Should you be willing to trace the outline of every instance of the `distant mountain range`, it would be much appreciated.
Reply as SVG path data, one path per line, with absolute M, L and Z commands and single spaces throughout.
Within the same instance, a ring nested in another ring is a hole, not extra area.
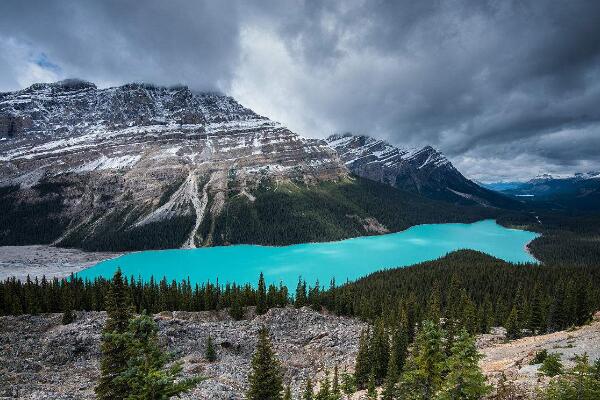
M 472 205 L 479 205 L 488 207 L 519 208 L 518 202 L 491 190 L 484 188 L 463 176 L 440 151 L 428 146 L 419 149 L 401 148 L 391 145 L 385 141 L 362 135 L 338 134 L 326 138 L 329 145 L 337 151 L 341 159 L 351 172 L 362 177 L 390 185 L 399 189 L 420 194 L 430 198 L 459 204 Z
M 82 80 L 70 80 L 35 85 L 19 91 L 0 94 L 0 245 L 42 243 L 93 250 L 123 250 L 203 246 L 234 243 L 282 244 L 335 239 L 400 230 L 419 223 L 471 221 L 489 217 L 495 207 L 512 208 L 520 202 L 482 187 L 462 176 L 440 152 L 428 146 L 417 150 L 404 150 L 365 136 L 333 135 L 325 141 L 305 138 L 237 103 L 233 98 L 221 94 L 195 92 L 184 86 L 164 87 L 136 83 L 104 89 Z
M 525 182 L 502 182 L 481 184 L 490 189 L 495 190 L 509 196 L 521 199 L 531 204 L 537 205 L 549 208 L 561 209 L 594 210 L 600 209 L 600 172 L 577 173 L 572 175 L 559 175 L 543 174 Z

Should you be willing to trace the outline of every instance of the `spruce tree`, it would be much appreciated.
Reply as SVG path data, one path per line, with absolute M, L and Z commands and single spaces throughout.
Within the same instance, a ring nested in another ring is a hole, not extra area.
M 297 285 L 294 304 L 295 308 L 300 308 L 306 305 L 307 303 L 306 282 L 301 279 L 301 277 L 299 277 L 298 283 Z
M 443 400 L 452 400 L 456 399 L 471 400 L 476 400 L 482 398 L 491 390 L 486 384 L 486 379 L 479 367 L 478 363 L 482 356 L 477 350 L 474 338 L 463 328 L 457 337 L 452 348 L 450 357 L 446 360 L 446 371 L 448 371 L 440 391 L 435 395 L 436 399 Z
M 368 383 L 369 377 L 372 367 L 371 355 L 369 347 L 370 337 L 369 331 L 366 329 L 362 331 L 359 341 L 359 346 L 355 366 L 355 379 L 358 389 L 364 389 Z
M 288 384 L 285 389 L 284 396 L 283 395 L 283 400 L 292 400 L 291 388 Z
M 302 396 L 302 400 L 313 400 L 314 396 L 313 395 L 313 387 L 311 379 L 310 380 L 310 376 L 306 381 L 305 387 Z
M 554 295 L 553 296 L 553 302 L 551 310 L 550 319 L 550 327 L 552 331 L 564 329 L 567 325 L 566 307 L 565 300 L 566 295 L 564 283 L 565 282 L 559 281 Z
M 426 318 L 432 321 L 439 321 L 441 314 L 441 297 L 439 283 L 435 281 L 427 306 L 427 313 Z
M 371 359 L 371 367 L 375 375 L 376 384 L 381 384 L 386 376 L 390 353 L 389 338 L 382 319 L 380 319 L 375 326 L 369 347 Z
M 561 374 L 563 371 L 563 365 L 560 358 L 560 354 L 554 353 L 552 354 L 548 354 L 542 363 L 541 368 L 540 366 L 539 371 L 545 375 L 552 377 Z
M 341 398 L 341 391 L 339 379 L 339 371 L 337 363 L 334 367 L 334 371 L 332 385 L 332 393 L 331 400 L 337 400 Z
M 349 396 L 356 392 L 356 384 L 355 379 L 353 375 L 348 373 L 349 372 L 343 372 L 341 376 L 341 381 L 342 392 L 347 396 Z
M 217 356 L 216 349 L 215 349 L 212 337 L 209 335 L 206 341 L 205 352 L 205 357 L 208 362 L 213 362 L 217 360 Z
M 268 308 L 267 304 L 267 300 L 266 287 L 263 273 L 261 271 L 259 278 L 257 290 L 257 294 L 256 313 L 257 315 L 261 315 L 267 312 Z
M 128 396 L 128 384 L 122 380 L 116 379 L 127 369 L 127 365 L 130 355 L 126 333 L 132 313 L 130 296 L 120 269 L 117 269 L 109 286 L 106 300 L 107 318 L 103 331 L 101 341 L 100 372 L 100 381 L 94 390 L 99 400 L 123 399 Z
M 415 341 L 406 362 L 405 369 L 402 375 L 400 387 L 400 393 L 402 398 L 413 399 L 431 399 L 441 386 L 442 382 L 442 373 L 445 367 L 444 363 L 445 359 L 445 355 L 443 345 L 443 340 L 445 333 L 438 323 L 427 320 L 422 323 L 416 336 Z
M 521 335 L 521 331 L 518 318 L 518 312 L 516 306 L 513 307 L 505 323 L 506 335 L 506 339 L 518 339 Z
M 536 287 L 533 293 L 533 297 L 531 303 L 530 315 L 528 325 L 529 330 L 534 334 L 538 334 L 542 332 L 542 329 L 545 325 L 544 321 L 545 317 L 543 311 L 543 307 L 540 290 Z
M 243 319 L 244 317 L 244 312 L 243 308 L 241 304 L 240 294 L 237 292 L 233 294 L 232 299 L 232 303 L 229 312 L 230 315 L 233 319 L 238 321 Z
M 315 400 L 331 400 L 331 383 L 329 377 L 329 372 L 327 371 L 323 380 L 321 380 L 318 392 L 315 396 Z
M 369 377 L 367 387 L 367 397 L 371 400 L 377 400 L 376 382 L 375 373 L 373 370 L 369 375 Z
M 282 397 L 283 387 L 280 366 L 275 354 L 271 348 L 271 346 L 266 328 L 262 328 L 259 332 L 257 346 L 251 362 L 251 371 L 248 377 L 249 384 L 249 388 L 247 395 L 247 400 L 280 400 Z
M 394 357 L 397 370 L 398 374 L 403 370 L 407 354 L 409 343 L 409 337 L 408 320 L 406 317 L 406 313 L 402 312 L 400 319 L 400 323 L 397 329 L 396 329 L 392 338 L 391 351 L 390 357 Z
M 67 325 L 71 323 L 75 320 L 75 315 L 73 311 L 73 303 L 72 299 L 70 295 L 65 295 L 63 299 L 63 308 L 62 323 L 63 325 Z
M 382 400 L 395 400 L 398 394 L 396 385 L 398 381 L 398 369 L 396 363 L 396 357 L 392 355 L 389 358 L 389 362 L 387 370 L 387 374 L 384 382 L 384 386 L 382 394 Z
M 165 367 L 171 360 L 171 355 L 159 348 L 157 334 L 158 328 L 156 323 L 145 313 L 130 321 L 128 331 L 123 336 L 127 342 L 129 359 L 125 370 L 116 377 L 115 381 L 127 386 L 127 400 L 159 400 L 168 399 L 188 391 L 199 382 L 201 378 L 181 379 L 180 375 L 183 368 L 180 362 L 173 363 L 169 367 Z

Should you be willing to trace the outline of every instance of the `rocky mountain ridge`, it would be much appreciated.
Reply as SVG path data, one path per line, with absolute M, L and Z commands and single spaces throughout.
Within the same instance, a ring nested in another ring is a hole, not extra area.
M 532 204 L 540 204 L 547 208 L 564 209 L 570 209 L 588 211 L 598 210 L 600 207 L 600 172 L 596 171 L 590 171 L 585 173 L 566 174 L 562 175 L 550 174 L 541 174 L 525 182 L 513 182 L 509 184 L 496 183 L 488 184 L 487 186 L 504 194 L 523 199 Z
M 362 135 L 347 134 L 330 135 L 326 140 L 338 153 L 341 159 L 349 169 L 356 175 L 390 185 L 400 189 L 421 194 L 434 199 L 469 205 L 479 205 L 487 207 L 494 207 L 513 208 L 518 207 L 517 202 L 482 187 L 462 175 L 452 164 L 443 153 L 430 146 L 426 146 L 420 149 L 408 148 L 402 148 L 394 146 L 383 140 L 377 139 Z
M 194 247 L 212 242 L 210 227 L 202 235 L 197 232 L 202 223 L 210 223 L 220 214 L 227 199 L 236 196 L 253 197 L 249 192 L 264 181 L 296 181 L 306 184 L 344 179 L 348 171 L 339 161 L 335 152 L 322 141 L 304 138 L 240 105 L 233 98 L 214 93 L 196 93 L 183 86 L 168 88 L 142 84 L 130 84 L 115 88 L 99 89 L 91 83 L 75 79 L 49 84 L 37 84 L 20 91 L 0 94 L 0 196 L 3 204 L 15 217 L 22 214 L 43 219 L 38 243 L 51 241 L 59 245 L 78 245 L 84 238 L 96 236 L 118 224 L 121 231 L 143 231 L 156 224 L 169 225 L 164 241 L 173 247 Z M 14 244 L 22 244 L 30 234 L 7 220 L 0 230 L 0 236 L 11 237 Z

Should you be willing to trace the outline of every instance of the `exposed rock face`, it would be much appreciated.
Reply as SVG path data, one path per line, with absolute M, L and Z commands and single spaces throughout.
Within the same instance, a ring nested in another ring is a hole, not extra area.
M 586 353 L 591 363 L 600 358 L 600 313 L 596 313 L 594 322 L 575 330 L 561 331 L 543 335 L 522 338 L 505 343 L 504 339 L 505 329 L 496 329 L 493 334 L 480 336 L 478 340 L 478 347 L 484 356 L 480 363 L 482 369 L 484 373 L 492 383 L 497 382 L 502 373 L 518 388 L 531 398 L 536 398 L 535 393 L 536 389 L 547 384 L 550 379 L 538 373 L 541 364 L 529 365 L 538 351 L 546 350 L 549 354 L 554 353 L 559 354 L 566 368 L 572 368 L 574 364 L 574 356 Z
M 441 152 L 428 145 L 420 149 L 399 148 L 391 145 L 385 141 L 363 136 L 357 136 L 350 134 L 336 134 L 326 138 L 329 145 L 335 149 L 346 166 L 356 175 L 393 186 L 401 189 L 418 193 L 435 199 L 464 204 L 477 204 L 485 206 L 512 207 L 516 206 L 517 202 L 487 189 L 481 187 L 461 174 Z
M 163 313 L 154 317 L 159 323 L 161 341 L 183 362 L 185 375 L 199 374 L 208 378 L 183 398 L 194 399 L 242 399 L 247 386 L 246 379 L 259 328 L 268 327 L 273 347 L 285 369 L 284 380 L 299 395 L 306 378 L 310 376 L 313 381 L 322 377 L 326 368 L 332 370 L 336 363 L 341 370 L 352 368 L 358 347 L 358 338 L 364 325 L 356 320 L 320 314 L 307 308 L 299 309 L 271 309 L 267 314 L 249 320 L 233 321 L 223 313 Z M 38 316 L 0 317 L 0 396 L 14 396 L 25 399 L 91 399 L 98 375 L 99 340 L 106 313 L 80 312 L 76 321 L 68 326 L 60 325 L 61 316 L 57 314 Z M 209 364 L 204 358 L 204 347 L 208 334 L 212 336 L 217 347 L 218 361 Z
M 307 183 L 341 179 L 348 173 L 334 151 L 322 141 L 302 138 L 279 124 L 258 115 L 226 96 L 213 93 L 194 93 L 186 87 L 166 88 L 140 84 L 132 84 L 106 89 L 98 89 L 91 82 L 70 80 L 49 84 L 36 84 L 22 91 L 0 94 L 0 199 L 16 220 L 25 215 L 45 221 L 37 226 L 16 227 L 12 220 L 5 220 L 0 229 L 0 244 L 53 243 L 79 247 L 84 240 L 92 241 L 113 231 L 128 233 L 124 236 L 146 235 L 158 226 L 164 231 L 162 240 L 168 242 L 168 247 L 193 247 L 211 242 L 211 233 L 198 234 L 198 226 L 218 215 L 228 198 L 245 193 L 265 180 L 292 180 Z

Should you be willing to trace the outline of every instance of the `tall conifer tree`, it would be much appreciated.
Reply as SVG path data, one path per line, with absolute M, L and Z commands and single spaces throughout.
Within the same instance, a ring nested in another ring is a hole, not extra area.
M 271 348 L 271 346 L 266 328 L 262 328 L 259 333 L 256 349 L 251 362 L 251 371 L 248 378 L 249 384 L 249 388 L 247 395 L 247 400 L 281 400 L 283 392 L 283 387 L 280 366 L 275 354 Z

